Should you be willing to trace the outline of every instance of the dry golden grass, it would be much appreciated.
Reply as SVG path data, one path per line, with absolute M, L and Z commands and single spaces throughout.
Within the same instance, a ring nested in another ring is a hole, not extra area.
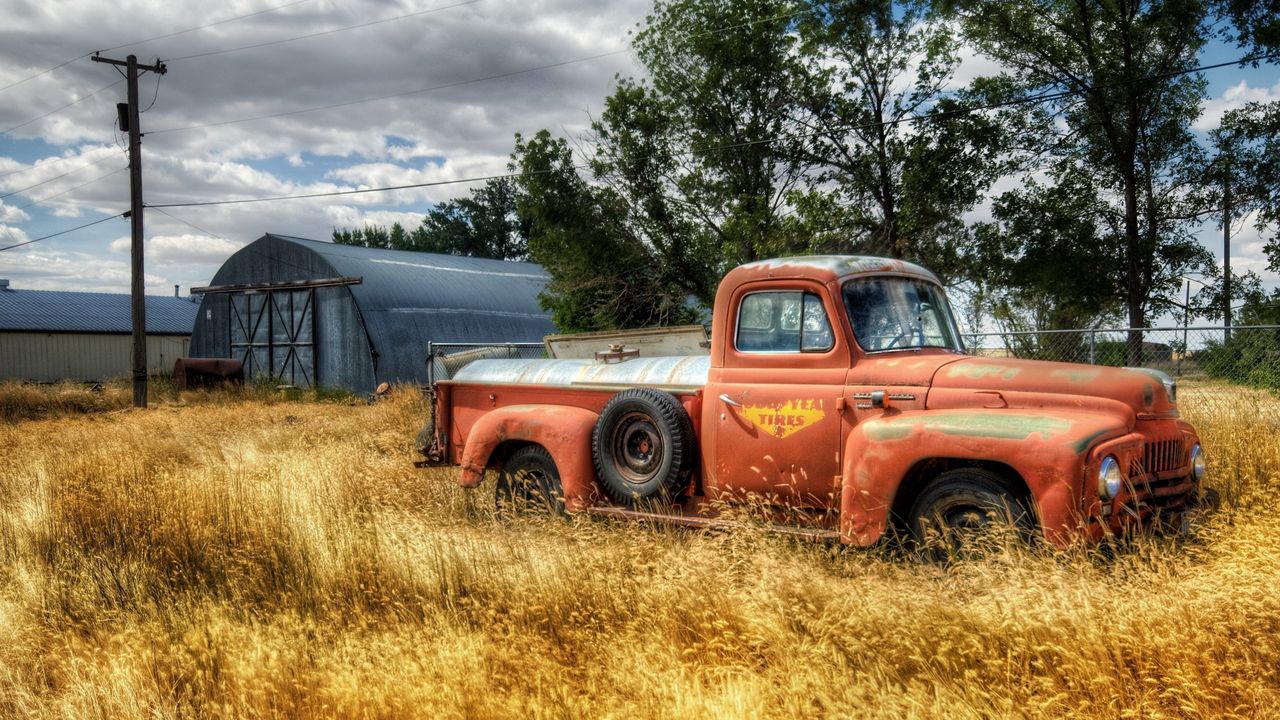
M 269 402 L 251 395 L 168 398 L 158 407 L 0 424 L 0 717 L 299 717 L 303 718 L 508 717 L 1280 717 L 1280 403 L 1266 395 L 1229 393 L 1220 386 L 1201 390 L 1217 411 L 1200 411 L 1195 389 L 1185 392 L 1184 411 L 1202 431 L 1225 506 L 1186 541 L 1150 540 L 1115 551 L 1023 551 L 941 569 L 881 553 L 806 545 L 747 531 L 715 534 L 586 521 L 494 521 L 489 487 L 473 495 L 457 489 L 452 472 L 412 469 L 411 444 L 424 406 L 412 391 L 375 404 Z

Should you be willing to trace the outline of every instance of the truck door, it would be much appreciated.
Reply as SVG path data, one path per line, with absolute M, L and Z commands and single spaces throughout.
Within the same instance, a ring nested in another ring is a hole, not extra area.
M 723 363 L 711 363 L 704 419 L 704 453 L 709 456 L 705 486 L 709 497 L 730 500 L 747 499 L 794 507 L 824 509 L 838 505 L 841 439 L 843 432 L 843 396 L 851 354 L 842 333 L 833 331 L 838 314 L 825 287 L 814 282 L 773 280 L 739 287 L 730 307 L 735 311 L 722 349 Z

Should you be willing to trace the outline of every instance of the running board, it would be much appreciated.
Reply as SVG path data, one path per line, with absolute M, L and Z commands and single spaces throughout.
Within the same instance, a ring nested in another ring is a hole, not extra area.
M 699 516 L 661 514 L 608 506 L 590 506 L 581 511 L 593 516 L 634 521 L 646 521 L 693 528 L 729 530 L 763 530 L 767 532 L 813 542 L 837 542 L 841 539 L 838 531 L 796 527 L 773 524 L 752 524 Z

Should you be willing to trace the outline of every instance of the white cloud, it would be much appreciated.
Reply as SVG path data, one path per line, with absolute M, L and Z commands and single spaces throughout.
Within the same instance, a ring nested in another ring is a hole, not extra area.
M 0 224 L 0 240 L 5 246 L 10 245 L 27 242 L 31 239 L 23 229 L 5 224 Z
M 43 289 L 97 292 L 128 292 L 130 284 L 129 262 L 107 260 L 89 253 L 64 251 L 30 246 L 33 248 L 6 252 L 4 275 L 16 289 Z M 165 287 L 172 293 L 172 285 L 167 283 L 166 278 L 148 273 L 145 281 L 152 294 Z
M 145 243 L 146 260 L 164 263 L 204 263 L 215 262 L 219 263 L 244 245 L 222 238 L 205 235 L 183 234 L 151 236 Z M 110 244 L 110 251 L 121 254 L 128 254 L 131 249 L 131 237 L 120 237 Z
M 8 205 L 0 200 L 0 223 L 20 222 L 24 222 L 30 219 L 30 216 L 23 210 L 18 207 Z
M 627 35 L 651 8 L 651 0 L 625 0 L 590 6 L 568 0 L 491 0 L 340 33 L 237 52 L 183 60 L 181 56 L 287 38 L 421 10 L 421 2 L 309 2 L 153 42 L 105 51 L 110 58 L 135 53 L 144 64 L 160 57 L 168 64 L 154 107 L 142 116 L 144 197 L 151 204 L 317 193 L 358 187 L 446 181 L 505 172 L 515 133 L 581 131 L 612 89 L 615 74 L 639 74 L 629 53 L 489 81 L 480 79 L 626 48 Z M 40 233 L 76 225 L 75 219 L 122 212 L 128 206 L 127 172 L 72 190 L 123 159 L 114 105 L 124 99 L 123 83 L 0 137 L 0 172 L 22 171 L 0 178 L 0 194 L 45 180 L 90 161 L 108 157 L 103 163 L 16 196 L 0 207 L 0 222 L 21 233 L 41 220 Z M 269 231 L 323 239 L 337 226 L 395 222 L 414 227 L 430 204 L 468 192 L 469 184 L 317 200 L 164 209 L 202 231 L 150 209 L 145 216 L 153 280 L 204 284 L 216 268 L 211 259 Z M 260 10 L 263 4 L 130 0 L 108 7 L 91 0 L 8 0 L 0 54 L 0 88 L 86 52 Z M 85 58 L 0 93 L 0 129 L 17 125 L 118 80 L 115 70 Z M 103 256 L 86 250 L 81 272 L 114 284 L 119 256 L 107 249 L 121 228 L 106 224 L 47 242 L 43 253 L 95 238 Z M 40 275 L 41 283 L 87 283 L 87 278 L 50 271 Z M 18 217 L 9 209 L 53 193 L 64 193 Z M 158 88 L 154 74 L 139 83 L 144 108 Z M 222 125 L 222 121 L 283 114 L 279 117 Z M 300 114 L 294 111 L 325 105 L 344 106 Z
M 979 77 L 994 77 L 1006 70 L 1001 64 L 980 53 L 973 46 L 966 44 L 961 44 L 957 52 L 959 61 L 953 76 L 947 84 L 945 90 L 954 91 L 963 88 Z
M 1202 107 L 1202 114 L 1192 126 L 1199 131 L 1208 131 L 1218 128 L 1226 111 L 1240 108 L 1251 102 L 1269 102 L 1280 100 L 1280 82 L 1270 87 L 1253 87 L 1243 80 L 1227 88 L 1220 97 L 1205 100 Z

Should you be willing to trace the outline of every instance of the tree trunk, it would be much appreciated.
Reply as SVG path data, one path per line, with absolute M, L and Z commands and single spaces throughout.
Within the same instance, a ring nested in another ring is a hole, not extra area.
M 1128 313 L 1128 324 L 1131 329 L 1128 335 L 1126 345 L 1126 366 L 1137 367 L 1142 365 L 1142 351 L 1143 333 L 1138 328 L 1145 326 L 1145 288 L 1142 280 L 1141 263 L 1141 239 L 1139 231 L 1136 173 L 1131 167 L 1124 173 L 1126 265 L 1126 301 Z

